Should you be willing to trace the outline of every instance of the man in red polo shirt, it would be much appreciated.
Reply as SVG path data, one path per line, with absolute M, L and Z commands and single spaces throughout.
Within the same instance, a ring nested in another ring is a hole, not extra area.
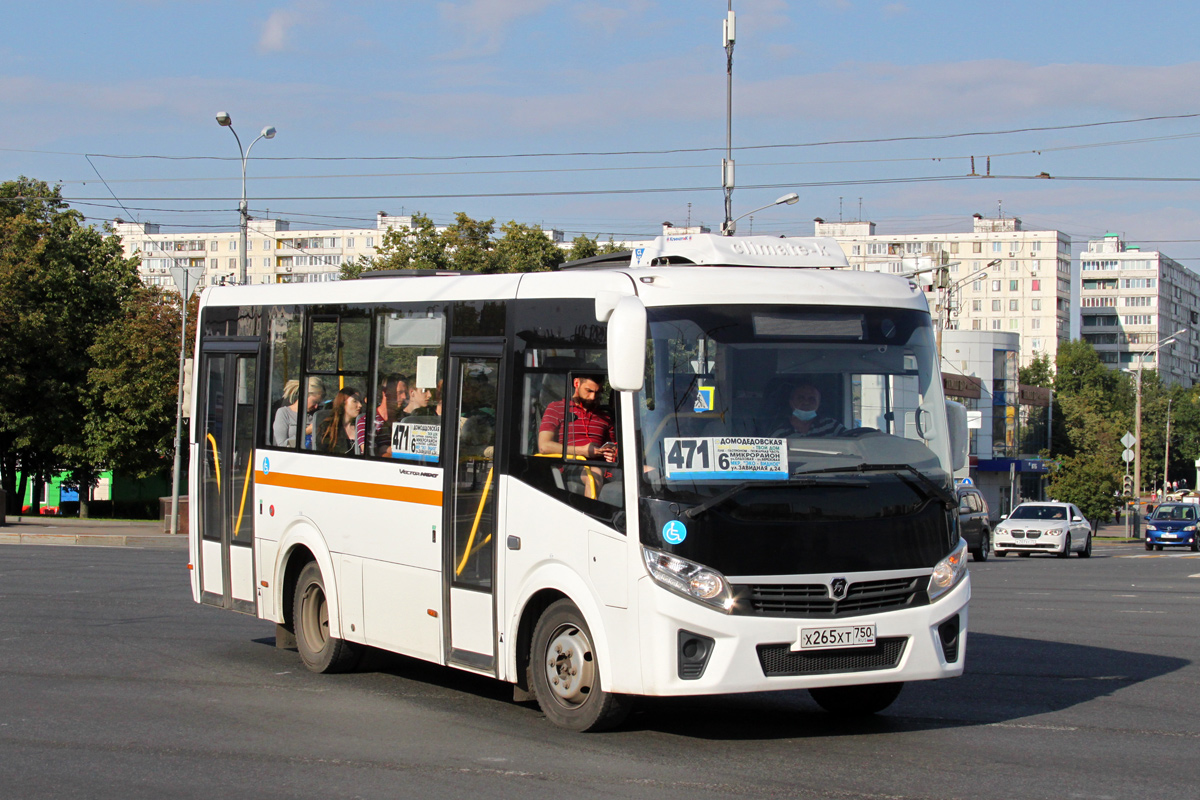
M 615 428 L 611 416 L 597 405 L 597 396 L 601 389 L 602 376 L 581 376 L 573 378 L 574 392 L 569 402 L 559 400 L 549 404 L 539 425 L 538 440 L 539 453 L 561 455 L 564 450 L 563 443 L 566 439 L 566 455 L 580 457 L 590 460 L 602 459 L 614 463 L 617 459 Z

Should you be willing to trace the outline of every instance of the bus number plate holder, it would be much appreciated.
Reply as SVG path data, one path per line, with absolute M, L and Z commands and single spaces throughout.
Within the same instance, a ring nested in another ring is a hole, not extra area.
M 874 622 L 852 625 L 812 627 L 800 627 L 799 632 L 799 640 L 790 648 L 794 651 L 805 651 L 831 649 L 873 647 L 876 643 L 876 626 Z

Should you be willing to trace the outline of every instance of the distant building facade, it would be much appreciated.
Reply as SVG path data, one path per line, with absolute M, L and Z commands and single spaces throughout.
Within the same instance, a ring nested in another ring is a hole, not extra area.
M 412 228 L 412 216 L 395 216 L 379 211 L 374 228 L 292 230 L 289 221 L 277 219 L 253 219 L 249 222 L 247 236 L 247 284 L 333 281 L 338 279 L 342 265 L 366 257 L 374 257 L 389 229 Z M 122 240 L 126 257 L 140 257 L 139 276 L 148 285 L 175 287 L 169 272 L 171 267 L 201 267 L 204 271 L 199 288 L 236 280 L 241 233 L 237 230 L 207 233 L 161 233 L 159 225 L 115 220 L 114 231 Z M 545 230 L 547 237 L 560 246 L 570 246 L 559 230 Z
M 1071 240 L 1068 234 L 1055 230 L 1025 231 L 1019 218 L 986 218 L 976 214 L 970 232 L 952 233 L 877 234 L 872 221 L 830 223 L 817 218 L 814 235 L 834 238 L 842 246 L 851 269 L 902 274 L 921 266 L 948 263 L 948 279 L 953 288 L 946 329 L 1014 333 L 1020 337 L 1020 365 L 1027 365 L 1038 355 L 1046 355 L 1053 361 L 1059 343 L 1070 339 L 1072 280 Z M 927 274 L 921 282 L 926 286 L 931 307 L 936 313 L 937 291 L 928 289 L 933 280 Z
M 1117 234 L 1107 234 L 1102 238 L 1089 240 L 1087 250 L 1080 255 L 1080 337 L 1094 346 L 1103 362 L 1113 369 L 1136 369 L 1144 357 L 1144 368 L 1157 370 L 1164 383 L 1189 387 L 1200 381 L 1200 337 L 1197 332 L 1200 321 L 1200 276 L 1158 251 L 1146 251 L 1126 245 Z M 1155 352 L 1155 344 L 1180 330 L 1184 331 L 1172 345 Z

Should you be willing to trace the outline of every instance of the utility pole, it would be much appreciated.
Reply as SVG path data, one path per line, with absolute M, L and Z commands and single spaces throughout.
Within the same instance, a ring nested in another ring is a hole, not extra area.
M 1168 398 L 1168 402 L 1166 428 L 1164 460 L 1163 485 L 1163 493 L 1165 497 L 1168 488 L 1169 468 L 1170 444 L 1171 408 L 1172 398 Z
M 722 225 L 722 235 L 732 236 L 735 229 L 732 208 L 732 195 L 735 183 L 735 171 L 732 156 L 732 75 L 735 38 L 735 14 L 732 8 L 732 0 L 728 1 L 727 17 L 723 22 L 723 39 L 727 60 L 727 104 L 726 127 L 726 155 L 722 162 L 722 185 L 724 193 L 724 221 Z

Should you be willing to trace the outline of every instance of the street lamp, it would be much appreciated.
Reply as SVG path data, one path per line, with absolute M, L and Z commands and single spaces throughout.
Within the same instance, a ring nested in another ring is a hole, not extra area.
M 1135 413 L 1135 430 L 1134 485 L 1134 493 L 1137 511 L 1140 516 L 1141 506 L 1141 486 L 1140 473 L 1141 461 L 1140 457 L 1141 445 L 1141 430 L 1142 376 L 1145 353 L 1155 353 L 1160 349 L 1174 343 L 1176 337 L 1186 333 L 1186 329 L 1181 329 L 1170 335 L 1160 340 L 1148 350 L 1139 351 L 1138 367 L 1136 374 Z
M 1165 437 L 1164 458 L 1163 487 L 1163 493 L 1165 497 L 1167 489 L 1169 476 L 1170 438 L 1171 408 L 1172 398 L 1168 398 L 1166 429 Z
M 240 236 L 239 267 L 237 277 L 237 284 L 245 284 L 247 280 L 247 268 L 248 264 L 247 249 L 247 232 L 249 218 L 246 191 L 246 166 L 252 147 L 261 139 L 273 139 L 277 132 L 275 126 L 265 126 L 259 134 L 243 152 L 241 142 L 232 125 L 232 120 L 228 112 L 217 112 L 216 120 L 220 126 L 228 128 L 235 137 L 238 145 L 241 159 L 242 183 L 241 201 L 239 206 L 240 220 Z
M 778 198 L 773 202 L 747 212 L 728 222 L 722 226 L 722 234 L 726 236 L 733 236 L 736 230 L 736 224 L 739 220 L 764 209 L 783 204 L 789 205 L 793 205 L 797 203 L 799 199 L 798 193 L 793 192 Z

